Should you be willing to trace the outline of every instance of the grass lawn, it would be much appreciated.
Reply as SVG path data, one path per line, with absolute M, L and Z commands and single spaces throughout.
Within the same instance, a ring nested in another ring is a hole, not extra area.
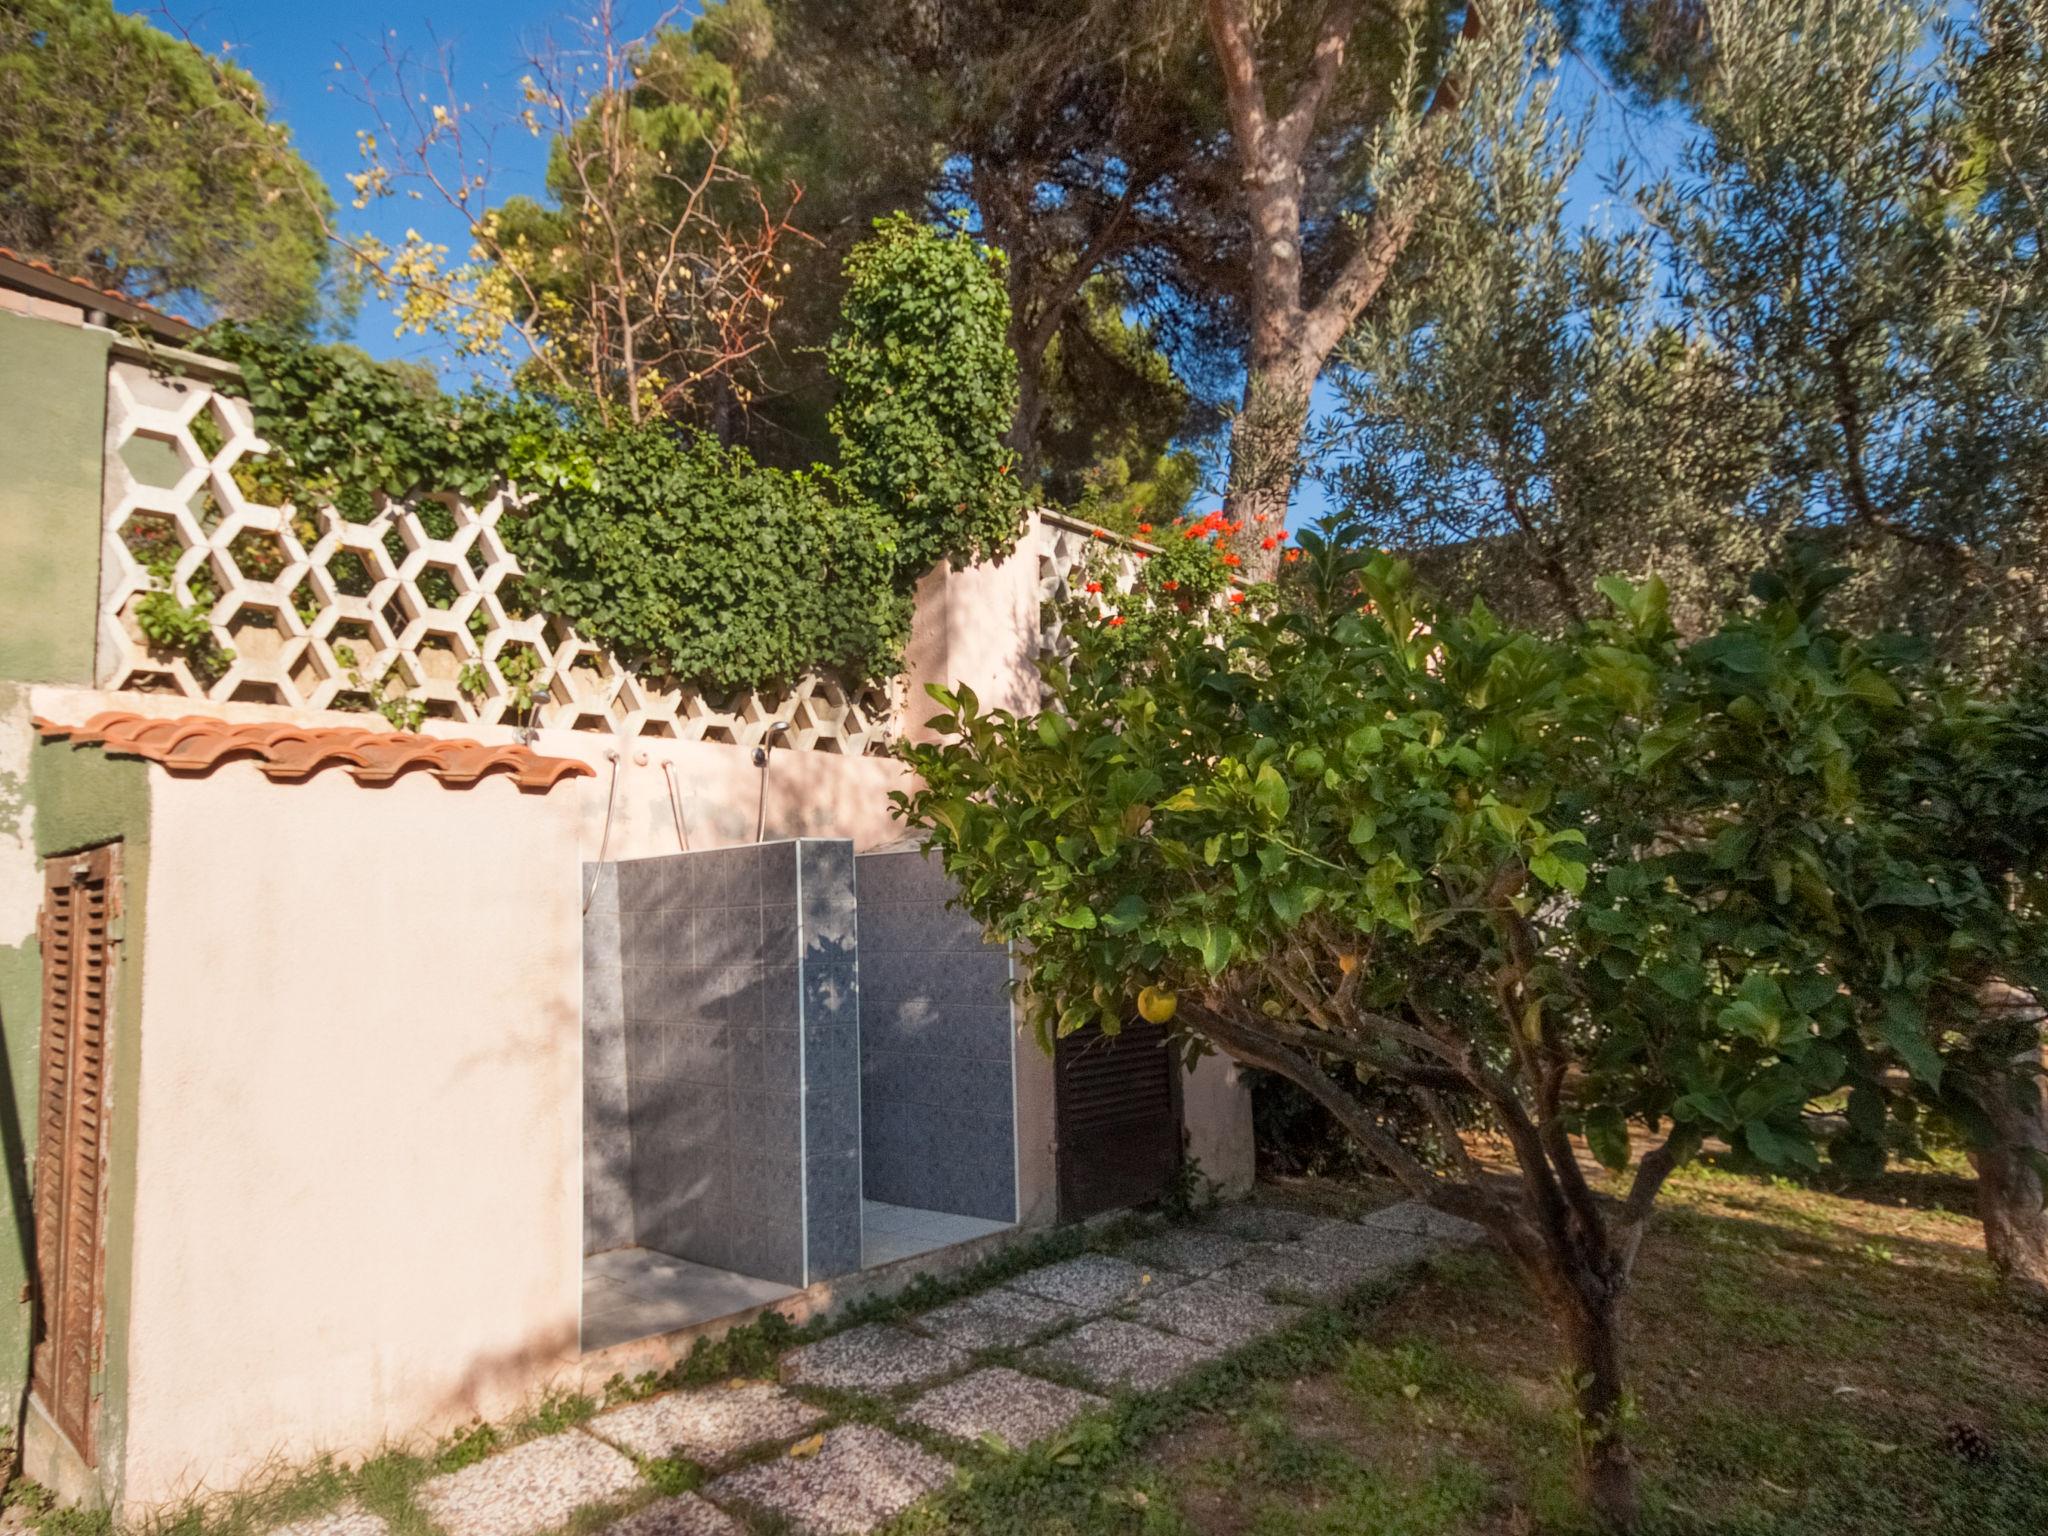
M 1629 1348 L 1648 1533 L 2048 1536 L 2048 1318 L 2024 1311 L 1993 1286 L 1963 1178 L 1903 1174 L 1855 1197 L 1722 1174 L 1708 1166 L 1674 1179 L 1639 1264 Z M 1443 1250 L 1415 1272 L 1389 1272 L 1154 1394 L 1125 1394 L 1028 1452 L 944 1443 L 900 1417 L 902 1402 L 804 1390 L 839 1421 L 882 1424 L 953 1460 L 960 1477 L 887 1527 L 886 1536 L 1514 1536 L 1583 1531 L 1572 1494 L 1574 1439 L 1549 1326 L 1502 1263 L 1484 1249 Z M 437 1536 L 414 1494 L 423 1479 L 587 1421 L 600 1404 L 578 1397 L 550 1399 L 521 1422 L 474 1430 L 423 1453 L 389 1452 L 361 1465 L 285 1469 L 222 1504 L 167 1514 L 141 1536 L 258 1536 L 350 1501 L 386 1519 L 392 1536 Z M 834 1324 L 897 1319 L 1088 1247 L 1121 1248 L 1143 1227 L 1130 1221 L 1102 1229 L 1065 1228 L 971 1273 L 878 1299 Z M 741 1377 L 770 1378 L 786 1349 L 819 1331 L 761 1324 L 706 1347 L 666 1378 L 614 1384 L 621 1399 Z M 617 1503 L 582 1509 L 550 1536 L 588 1536 L 633 1507 L 704 1482 L 707 1469 L 675 1460 L 642 1463 L 642 1484 Z M 41 1492 L 18 1484 L 0 1515 L 0 1533 L 39 1523 L 39 1536 L 108 1536 L 105 1515 L 49 1510 Z M 1331 1215 L 1353 1215 L 1395 1197 L 1387 1187 L 1291 1180 L 1268 1193 Z M 783 1536 L 783 1525 L 755 1520 L 755 1536 Z
M 1640 1263 L 1629 1358 L 1641 1421 L 1636 1427 L 1649 1532 L 1796 1533 L 1966 1532 L 1976 1536 L 2048 1533 L 2048 1323 L 2005 1300 L 1992 1285 L 1962 1179 L 1906 1175 L 1853 1199 L 1701 1169 L 1675 1179 Z M 1113 1443 L 1070 1445 L 984 1477 L 907 1528 L 983 1533 L 1307 1536 L 1565 1532 L 1582 1529 L 1571 1499 L 1572 1442 L 1550 1329 L 1505 1267 L 1487 1252 L 1439 1257 L 1427 1278 L 1377 1309 L 1365 1305 L 1204 1385 L 1197 1399 L 1159 1405 L 1152 1426 L 1121 1422 Z M 1990 1459 L 1976 1462 L 1951 1445 L 1957 1425 L 1982 1433 Z M 1331 1197 L 1326 1184 L 1297 1192 Z

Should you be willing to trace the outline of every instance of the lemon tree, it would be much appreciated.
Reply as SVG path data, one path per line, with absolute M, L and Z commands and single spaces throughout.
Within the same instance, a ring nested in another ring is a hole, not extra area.
M 1557 1319 L 1583 1424 L 1585 1494 L 1607 1519 L 1625 1525 L 1635 1506 L 1620 1325 L 1630 1273 L 1662 1183 L 1711 1136 L 1764 1169 L 1814 1165 L 1823 1149 L 1811 1107 L 1849 1087 L 1882 1122 L 1887 1084 L 1901 1065 L 1926 1085 L 1953 1047 L 1936 1014 L 1974 984 L 1947 927 L 1882 923 L 1893 964 L 1875 963 L 1879 911 L 1930 852 L 1926 838 L 1891 838 L 1899 744 L 1934 706 L 1930 682 L 1894 650 L 1827 630 L 1817 569 L 1762 583 L 1756 603 L 1692 646 L 1673 632 L 1660 584 L 1603 583 L 1609 613 L 1557 640 L 1505 627 L 1480 603 L 1458 611 L 1431 600 L 1400 562 L 1309 536 L 1287 599 L 1260 598 L 1233 626 L 1165 633 L 1143 650 L 1113 632 L 1084 632 L 1035 717 L 984 709 L 969 690 L 939 691 L 941 741 L 906 749 L 924 784 L 899 804 L 941 854 L 976 917 L 1030 953 L 1034 1018 L 1043 1036 L 1163 1011 L 1188 1052 L 1216 1050 L 1294 1081 L 1329 1110 L 1370 1157 L 1424 1201 L 1486 1225 Z M 1346 1077 L 1413 1095 L 1427 1139 L 1364 1112 Z M 1489 1127 L 1513 1153 L 1519 1178 L 1491 1177 L 1468 1157 L 1459 1131 Z M 1620 1198 L 1595 1191 L 1576 1146 L 1615 1171 Z

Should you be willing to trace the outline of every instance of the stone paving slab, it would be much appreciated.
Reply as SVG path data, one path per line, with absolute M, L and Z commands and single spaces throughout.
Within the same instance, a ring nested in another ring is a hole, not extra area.
M 1220 1347 L 1164 1333 L 1119 1319 L 1104 1319 L 1092 1322 L 1033 1351 L 1027 1358 L 1040 1364 L 1071 1369 L 1098 1386 L 1108 1389 L 1123 1387 L 1147 1392 L 1164 1388 L 1189 1371 L 1225 1352 Z
M 383 1518 L 351 1504 L 329 1512 L 274 1529 L 269 1536 L 387 1536 L 388 1526 Z
M 1300 1243 L 1272 1247 L 1215 1277 L 1222 1284 L 1260 1294 L 1275 1292 L 1322 1302 L 1336 1301 L 1373 1273 L 1376 1266 Z
M 1106 1406 L 1106 1400 L 1090 1393 L 1044 1381 L 1005 1368 L 993 1366 L 937 1388 L 917 1400 L 903 1416 L 910 1421 L 965 1442 L 993 1435 L 1012 1448 L 1023 1449 L 1063 1429 L 1083 1413 Z
M 1401 1267 L 1422 1259 L 1441 1245 L 1439 1240 L 1385 1226 L 1369 1226 L 1344 1222 L 1331 1222 L 1311 1232 L 1303 1241 L 1302 1246 L 1365 1266 L 1367 1271 Z
M 1183 1277 L 1163 1270 L 1145 1268 L 1126 1259 L 1100 1254 L 1087 1254 L 1025 1272 L 1007 1281 L 1007 1287 L 1086 1312 L 1098 1312 L 1137 1300 L 1178 1284 Z
M 1486 1230 L 1477 1224 L 1411 1200 L 1375 1212 L 1361 1219 L 1361 1225 L 1460 1243 L 1474 1243 L 1486 1238 Z
M 790 1384 L 876 1394 L 922 1383 L 967 1367 L 970 1356 L 957 1348 L 887 1324 L 867 1324 L 830 1337 L 792 1352 L 783 1359 L 783 1378 Z
M 1260 1247 L 1250 1240 L 1208 1228 L 1180 1227 L 1145 1239 L 1133 1245 L 1131 1252 L 1168 1270 L 1194 1276 L 1207 1276 L 1258 1252 Z
M 735 1520 L 696 1494 L 686 1493 L 659 1501 L 606 1528 L 601 1536 L 745 1536 L 744 1528 Z
M 578 1508 L 619 1497 L 637 1486 L 639 1475 L 631 1459 L 580 1430 L 523 1443 L 456 1472 L 428 1479 L 415 1494 L 422 1509 L 448 1536 L 533 1536 L 563 1524 Z
M 1239 1238 L 1262 1243 L 1296 1242 L 1314 1227 L 1318 1219 L 1306 1213 L 1281 1207 L 1252 1204 L 1240 1204 L 1224 1208 L 1211 1218 L 1211 1224 L 1216 1229 Z
M 1136 1321 L 1230 1350 L 1286 1327 L 1303 1314 L 1299 1307 L 1275 1304 L 1231 1285 L 1228 1275 L 1194 1282 L 1142 1303 L 1133 1311 Z
M 807 1457 L 782 1456 L 736 1470 L 708 1485 L 706 1495 L 721 1502 L 739 1500 L 778 1515 L 804 1536 L 862 1536 L 897 1516 L 920 1498 L 946 1485 L 954 1475 L 951 1464 L 914 1444 L 871 1425 L 847 1425 L 826 1432 L 821 1449 Z
M 674 1393 L 617 1408 L 595 1417 L 587 1427 L 590 1432 L 644 1458 L 662 1458 L 679 1455 L 707 1465 L 716 1465 L 755 1445 L 797 1438 L 825 1416 L 823 1410 L 806 1403 L 773 1384 L 753 1382 Z
M 966 1297 L 915 1318 L 916 1324 L 954 1347 L 973 1350 L 1019 1348 L 1087 1314 L 1023 1291 L 998 1288 Z

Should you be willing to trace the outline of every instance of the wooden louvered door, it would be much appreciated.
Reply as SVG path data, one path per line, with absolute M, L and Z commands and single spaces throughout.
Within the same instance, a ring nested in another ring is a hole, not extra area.
M 1166 1029 L 1133 1018 L 1111 1037 L 1094 1025 L 1057 1040 L 1055 1055 L 1058 1187 L 1061 1219 L 1072 1220 L 1157 1199 L 1170 1188 L 1183 1156 L 1176 1056 L 1166 1046 Z
M 108 1019 L 119 899 L 119 845 L 47 860 L 41 938 L 43 989 L 34 1211 L 37 1301 L 31 1384 L 38 1403 L 90 1466 L 96 1464 L 97 1381 L 103 1333 L 103 1240 L 107 1158 Z

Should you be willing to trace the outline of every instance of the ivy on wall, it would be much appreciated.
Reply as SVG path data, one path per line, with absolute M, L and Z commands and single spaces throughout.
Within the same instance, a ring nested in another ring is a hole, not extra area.
M 841 393 L 832 417 L 842 463 L 795 473 L 757 465 L 746 452 L 684 434 L 666 422 L 608 428 L 576 401 L 476 390 L 455 397 L 350 349 L 314 347 L 279 333 L 225 324 L 207 333 L 206 350 L 241 365 L 257 425 L 273 452 L 236 470 L 260 500 L 331 506 L 350 521 L 369 522 L 385 501 L 450 490 L 474 498 L 507 481 L 518 487 L 525 508 L 499 526 L 527 573 L 522 602 L 558 616 L 647 676 L 719 688 L 765 688 L 819 669 L 862 683 L 899 671 L 915 580 L 942 559 L 965 564 L 1007 553 L 1022 526 L 1022 502 L 1004 436 L 1016 403 L 1016 365 L 1004 342 L 1008 306 L 997 257 L 963 233 L 940 231 L 895 216 L 849 256 L 850 291 L 829 357 Z

